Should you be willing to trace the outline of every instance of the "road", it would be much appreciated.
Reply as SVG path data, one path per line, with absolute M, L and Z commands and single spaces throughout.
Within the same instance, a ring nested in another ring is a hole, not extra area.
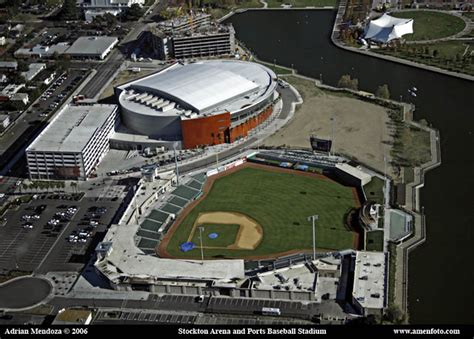
M 124 58 L 120 51 L 116 49 L 114 49 L 109 56 L 107 60 L 100 64 L 96 69 L 96 73 L 94 77 L 90 80 L 80 93 L 80 95 L 83 95 L 87 98 L 93 98 L 100 94 L 101 89 L 107 84 L 110 79 L 120 67 L 124 59 Z
M 342 311 L 339 306 L 333 302 L 321 303 L 303 303 L 299 301 L 290 301 L 248 298 L 212 297 L 205 297 L 204 302 L 200 303 L 196 302 L 195 296 L 187 295 L 150 295 L 147 300 L 105 299 L 95 298 L 93 299 L 56 297 L 47 302 L 57 309 L 78 306 L 86 306 L 96 308 L 132 309 L 145 310 L 178 311 L 225 314 L 256 315 L 261 313 L 262 307 L 268 307 L 279 308 L 283 317 L 290 317 L 304 319 L 310 319 L 313 315 L 322 313 L 329 314 L 338 314 Z
M 114 74 L 118 71 L 128 54 L 132 53 L 138 43 L 137 39 L 146 26 L 148 21 L 155 13 L 160 6 L 157 5 L 162 1 L 156 1 L 151 7 L 147 16 L 139 19 L 136 23 L 133 28 L 124 38 L 120 43 L 117 49 L 113 50 L 107 59 L 99 64 L 96 69 L 96 74 L 83 89 L 80 94 L 85 96 L 87 98 L 97 98 L 101 91 L 111 79 Z

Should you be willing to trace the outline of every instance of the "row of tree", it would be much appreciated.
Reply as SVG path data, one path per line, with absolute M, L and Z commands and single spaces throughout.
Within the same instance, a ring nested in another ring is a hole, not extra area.
M 351 76 L 347 74 L 343 75 L 342 75 L 338 82 L 337 87 L 341 88 L 345 88 L 357 91 L 358 89 L 358 79 L 356 78 L 351 78 Z M 390 93 L 389 88 L 387 84 L 379 85 L 375 93 L 375 96 L 384 99 L 389 99 L 390 97 Z
M 46 190 L 46 191 L 58 189 L 59 190 L 63 190 L 64 192 L 65 186 L 65 182 L 61 181 L 33 181 L 30 183 L 22 183 L 22 189 L 26 191 L 30 191 L 29 190 L 38 192 Z

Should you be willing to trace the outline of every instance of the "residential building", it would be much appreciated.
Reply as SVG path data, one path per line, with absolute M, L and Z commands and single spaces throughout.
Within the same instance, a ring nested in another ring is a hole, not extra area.
M 21 74 L 25 79 L 26 81 L 30 81 L 34 79 L 42 70 L 46 69 L 46 64 L 44 63 L 31 63 L 29 66 L 29 67 L 28 71 L 22 72 Z

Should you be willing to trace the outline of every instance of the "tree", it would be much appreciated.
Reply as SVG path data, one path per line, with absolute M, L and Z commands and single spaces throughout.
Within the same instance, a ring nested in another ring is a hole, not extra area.
M 130 21 L 138 20 L 144 13 L 143 9 L 138 4 L 134 4 L 130 6 L 130 7 L 126 12 L 124 16 L 125 20 Z
M 28 63 L 23 60 L 19 60 L 17 61 L 18 63 L 18 71 L 23 72 L 25 72 L 29 70 L 29 68 Z
M 376 91 L 376 96 L 383 99 L 388 99 L 390 98 L 390 94 L 389 89 L 387 84 L 383 84 L 385 85 L 378 86 L 377 90 Z
M 405 321 L 405 315 L 397 306 L 393 305 L 392 305 L 387 308 L 383 317 L 383 321 L 393 324 L 403 324 Z
M 79 11 L 77 7 L 76 6 L 76 0 L 64 0 L 64 2 L 61 9 L 59 13 L 59 19 L 62 20 L 78 20 L 79 18 Z
M 342 75 L 338 83 L 338 87 L 342 88 L 346 88 L 354 90 L 357 90 L 358 88 L 358 79 L 351 79 L 350 75 L 346 74 L 347 75 Z
M 432 54 L 434 58 L 438 57 L 439 53 L 440 52 L 436 49 L 434 50 L 433 50 Z

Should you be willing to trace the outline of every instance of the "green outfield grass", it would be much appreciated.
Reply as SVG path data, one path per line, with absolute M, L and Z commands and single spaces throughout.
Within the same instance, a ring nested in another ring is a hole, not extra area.
M 235 242 L 237 234 L 239 230 L 240 226 L 233 224 L 223 224 L 219 225 L 215 224 L 205 224 L 200 226 L 204 227 L 202 234 L 202 243 L 203 247 L 209 246 L 210 247 L 225 247 L 231 245 Z M 192 239 L 192 241 L 200 247 L 199 231 L 197 228 Z M 217 232 L 218 237 L 214 239 L 209 238 L 209 234 Z
M 345 214 L 358 205 L 352 187 L 347 187 L 328 179 L 315 177 L 308 177 L 295 174 L 270 172 L 264 169 L 246 168 L 216 180 L 206 198 L 199 203 L 186 217 L 172 236 L 167 248 L 169 254 L 175 257 L 196 258 L 200 256 L 199 247 L 183 254 L 179 249 L 179 245 L 188 239 L 194 222 L 200 213 L 213 211 L 236 212 L 245 214 L 257 221 L 263 227 L 263 239 L 255 250 L 209 250 L 205 250 L 205 256 L 209 258 L 224 257 L 244 258 L 248 256 L 269 255 L 291 250 L 310 250 L 312 245 L 312 227 L 307 217 L 314 214 L 319 214 L 316 230 L 316 243 L 318 248 L 336 250 L 353 248 L 355 233 L 349 230 L 344 224 Z M 223 233 L 221 227 L 220 237 Z

